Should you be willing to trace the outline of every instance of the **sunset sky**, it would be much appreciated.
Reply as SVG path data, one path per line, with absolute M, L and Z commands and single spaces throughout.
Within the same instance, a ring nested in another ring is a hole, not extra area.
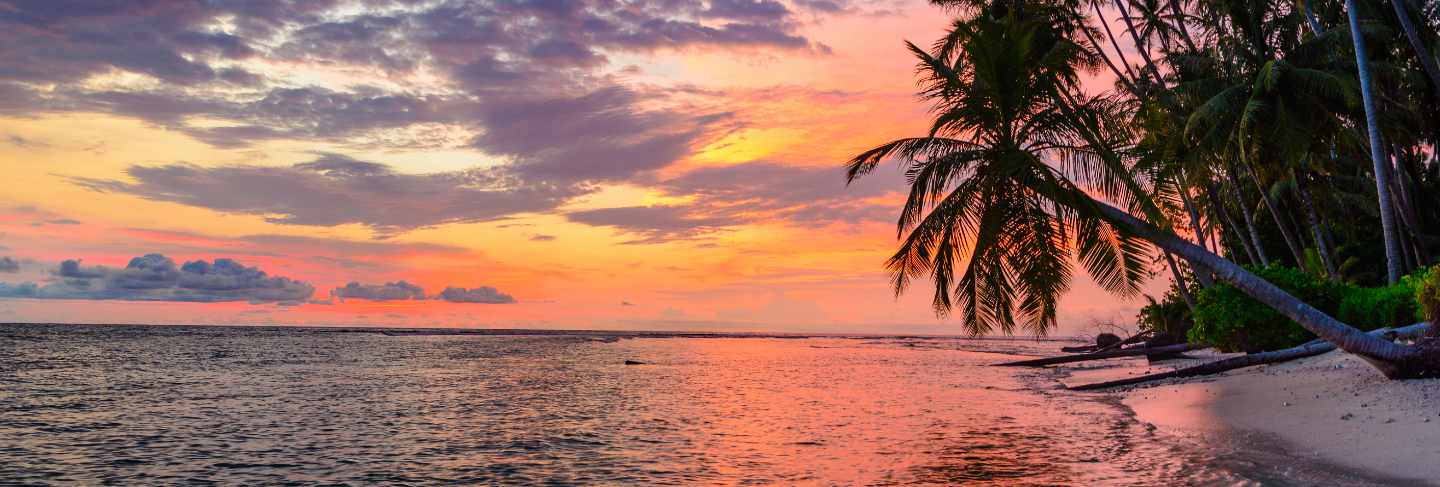
M 927 107 L 914 97 L 913 63 L 901 41 L 929 45 L 947 21 L 944 11 L 919 1 L 807 0 L 512 1 L 300 0 L 83 2 L 0 0 L 0 283 L 0 321 L 359 325 L 694 330 L 960 333 L 959 322 L 935 319 L 925 287 L 895 299 L 881 264 L 893 249 L 903 175 L 890 169 L 847 189 L 839 166 L 852 154 L 896 137 L 923 134 Z M 1105 296 L 1081 273 L 1060 308 L 1061 334 L 1083 332 L 1091 319 L 1130 319 L 1138 302 Z

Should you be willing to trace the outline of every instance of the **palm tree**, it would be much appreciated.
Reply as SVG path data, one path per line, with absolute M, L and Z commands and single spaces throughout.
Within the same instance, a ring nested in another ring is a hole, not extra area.
M 985 9 L 972 19 L 957 21 L 931 52 L 906 43 L 919 61 L 923 96 L 934 101 L 935 120 L 927 136 L 896 140 L 860 154 L 848 166 L 850 181 L 871 172 L 879 162 L 893 155 L 907 161 L 906 176 L 912 188 L 898 223 L 902 246 L 887 263 L 897 293 L 905 290 L 913 277 L 930 277 L 935 285 L 933 308 L 942 317 L 958 306 L 969 333 L 1013 332 L 1017 324 L 1040 335 L 1054 328 L 1057 298 L 1067 289 L 1075 256 L 1099 283 L 1118 294 L 1134 294 L 1147 276 L 1148 249 L 1139 241 L 1093 216 L 1047 196 L 1039 188 L 1065 186 L 1069 195 L 1082 191 L 1045 161 L 1054 158 L 1071 161 L 1075 169 L 1095 170 L 1096 183 L 1120 183 L 1125 178 L 1100 176 L 1104 165 L 1081 162 L 1097 159 L 1075 127 L 1065 121 L 1099 99 L 1076 102 L 1054 94 L 1075 92 L 1080 71 L 1097 65 L 1093 55 L 1051 27 L 1039 6 L 1031 6 L 1025 21 L 1010 12 L 1000 19 L 990 18 L 995 9 Z M 1098 189 L 1114 197 L 1132 194 L 1112 184 L 1102 184 Z M 1078 238 L 1072 247 L 1065 239 Z
M 1132 295 L 1147 275 L 1151 245 L 1195 263 L 1339 347 L 1365 358 L 1391 378 L 1440 375 L 1440 354 L 1428 348 L 1404 346 L 1362 332 L 1319 311 L 1237 265 L 1178 236 L 1165 215 L 1149 196 L 1154 188 L 1126 163 L 1136 135 L 1124 115 L 1134 107 L 1104 96 L 1081 95 L 1076 73 L 1098 67 L 1096 60 L 1054 23 L 1041 4 L 1030 4 L 1024 17 L 982 9 L 978 15 L 956 21 L 948 35 L 929 51 L 907 44 L 918 59 L 922 97 L 931 101 L 935 119 L 927 136 L 895 140 L 860 154 L 849 162 L 846 175 L 851 182 L 892 158 L 903 165 L 911 189 L 898 222 L 900 249 L 886 262 L 896 293 L 902 293 L 914 278 L 930 278 L 934 285 L 933 310 L 943 317 L 958 306 L 969 333 L 1012 332 L 1017 326 L 1041 334 L 1054 328 L 1057 298 L 1068 288 L 1073 257 L 1108 291 Z
M 1401 273 L 1400 250 L 1391 201 L 1389 177 L 1379 125 L 1367 51 L 1359 23 L 1359 14 L 1354 0 L 1345 0 L 1349 29 L 1353 43 L 1369 142 L 1369 150 L 1374 170 L 1374 176 L 1379 202 L 1380 215 L 1386 259 L 1387 279 L 1390 284 L 1398 282 Z

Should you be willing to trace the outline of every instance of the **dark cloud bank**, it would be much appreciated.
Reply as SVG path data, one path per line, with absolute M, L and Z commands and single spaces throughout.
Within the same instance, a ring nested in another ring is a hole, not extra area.
M 43 284 L 28 282 L 16 284 L 0 283 L 0 298 L 69 299 L 96 300 L 208 302 L 244 301 L 254 303 L 298 304 L 309 301 L 316 289 L 309 283 L 281 276 L 272 276 L 256 267 L 249 267 L 227 258 L 219 258 L 212 261 L 196 260 L 177 265 L 173 259 L 161 254 L 147 254 L 130 260 L 126 267 L 88 266 L 77 260 L 66 260 L 51 272 L 51 279 Z M 503 304 L 516 302 L 513 297 L 490 287 L 470 289 L 451 287 L 433 298 L 426 296 L 422 288 L 402 280 L 378 285 L 368 285 L 352 282 L 331 292 L 331 297 L 369 300 L 438 299 L 454 302 Z M 0 258 L 0 272 L 18 272 L 18 262 L 8 257 Z M 5 270 L 13 265 L 14 270 Z
M 227 166 L 208 168 L 185 164 L 131 167 L 127 173 L 135 182 L 75 178 L 77 183 L 95 190 L 130 194 L 153 200 L 174 202 L 226 212 L 260 215 L 273 223 L 327 226 L 362 223 L 383 235 L 437 224 L 492 220 L 512 214 L 548 210 L 582 191 L 573 185 L 529 184 L 498 171 L 476 170 L 417 175 L 399 173 L 386 165 L 356 160 L 327 153 L 310 162 L 285 167 Z
M 45 284 L 25 283 L 0 287 L 0 296 L 57 299 L 218 302 L 222 301 L 277 302 L 298 302 L 308 299 L 315 290 L 310 284 L 279 276 L 271 276 L 257 268 L 244 266 L 230 259 L 221 258 L 214 261 L 196 260 L 177 266 L 174 260 L 159 253 L 134 258 L 123 268 L 83 265 L 79 260 L 66 260 L 53 272 L 54 280 Z

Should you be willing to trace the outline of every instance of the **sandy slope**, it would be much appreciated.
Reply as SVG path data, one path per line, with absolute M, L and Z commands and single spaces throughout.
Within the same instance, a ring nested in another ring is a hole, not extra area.
M 1123 392 L 1125 403 L 1134 409 L 1141 420 L 1165 427 L 1185 429 L 1238 429 L 1265 433 L 1284 441 L 1295 454 L 1313 456 L 1328 463 L 1375 472 L 1388 477 L 1410 478 L 1440 486 L 1440 380 L 1388 381 L 1358 358 L 1338 351 L 1319 356 L 1275 365 L 1236 370 L 1224 375 L 1138 388 Z M 1144 372 L 1137 369 L 1080 372 L 1065 382 L 1073 384 Z

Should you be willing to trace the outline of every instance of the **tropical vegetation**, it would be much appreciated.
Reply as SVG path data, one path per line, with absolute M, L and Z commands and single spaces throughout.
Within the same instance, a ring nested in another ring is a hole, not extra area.
M 920 94 L 934 114 L 928 133 L 886 143 L 857 155 L 846 168 L 852 182 L 889 161 L 901 166 L 910 188 L 898 220 L 899 250 L 886 262 L 897 294 L 921 278 L 933 283 L 932 308 L 942 317 L 957 312 L 969 333 L 1047 333 L 1055 328 L 1058 298 L 1068 289 L 1078 267 L 1113 294 L 1134 297 L 1157 269 L 1170 275 L 1173 291 L 1142 313 L 1142 319 L 1174 329 L 1188 311 L 1199 331 L 1188 335 L 1238 349 L 1256 347 L 1254 336 L 1235 342 L 1237 327 L 1266 322 L 1263 349 L 1317 336 L 1365 359 L 1390 378 L 1440 376 L 1440 335 L 1404 344 L 1362 330 L 1412 318 L 1424 299 L 1437 299 L 1427 270 L 1440 246 L 1440 160 L 1440 69 L 1436 69 L 1440 18 L 1435 6 L 1406 0 L 1111 0 L 935 0 L 956 16 L 945 36 L 928 47 L 906 44 L 917 60 Z M 1401 276 L 1418 271 L 1428 274 L 1401 283 Z

